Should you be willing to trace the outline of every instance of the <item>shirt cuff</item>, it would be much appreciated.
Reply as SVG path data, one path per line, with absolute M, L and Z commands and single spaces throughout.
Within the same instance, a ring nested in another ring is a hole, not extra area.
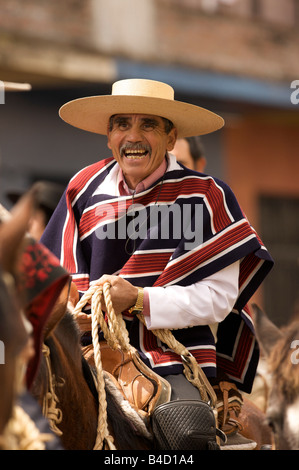
M 149 298 L 149 294 L 146 288 L 144 288 L 143 294 L 144 292 L 143 303 L 143 312 L 142 312 L 144 316 L 150 316 L 150 311 Z

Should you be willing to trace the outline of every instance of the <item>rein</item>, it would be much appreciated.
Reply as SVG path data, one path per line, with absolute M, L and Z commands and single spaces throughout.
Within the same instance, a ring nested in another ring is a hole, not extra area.
M 94 450 L 102 450 L 103 446 L 108 447 L 109 450 L 116 450 L 113 438 L 110 434 L 108 429 L 107 408 L 104 374 L 101 360 L 100 343 L 98 333 L 98 326 L 100 326 L 106 338 L 107 342 L 112 349 L 117 349 L 119 344 L 115 336 L 113 325 L 111 325 L 111 330 L 110 332 L 102 313 L 101 304 L 101 297 L 104 293 L 107 308 L 109 312 L 108 318 L 115 316 L 114 310 L 112 304 L 109 289 L 110 286 L 107 282 L 103 287 L 99 286 L 93 286 L 86 292 L 77 304 L 73 314 L 75 317 L 87 303 L 91 301 L 92 321 L 92 338 L 94 349 L 94 358 L 97 375 L 96 380 L 96 386 L 98 394 L 98 402 L 99 410 L 98 415 L 97 438 L 94 446 Z M 117 325 L 115 325 L 117 331 L 118 330 Z
M 43 415 L 48 419 L 51 430 L 58 436 L 62 436 L 63 434 L 56 425 L 61 423 L 63 415 L 61 409 L 58 408 L 57 404 L 59 400 L 55 392 L 55 386 L 64 384 L 57 384 L 54 373 L 53 375 L 52 373 L 50 355 L 50 350 L 47 345 L 43 344 L 42 348 L 42 352 L 45 358 L 47 370 L 48 380 L 48 390 L 44 396 L 43 400 L 42 411 Z
M 87 303 L 91 303 L 92 327 L 92 338 L 94 349 L 94 356 L 97 373 L 97 386 L 99 405 L 97 437 L 94 450 L 103 448 L 104 446 L 111 450 L 115 449 L 112 436 L 109 434 L 107 422 L 107 407 L 104 374 L 101 359 L 100 344 L 98 332 L 99 325 L 109 346 L 113 349 L 120 349 L 133 354 L 137 352 L 135 348 L 130 345 L 129 336 L 125 323 L 121 314 L 116 315 L 112 304 L 110 292 L 110 283 L 106 282 L 103 286 L 94 285 L 85 293 L 77 304 L 73 312 L 74 316 L 78 315 Z M 184 373 L 187 379 L 199 390 L 202 400 L 208 402 L 217 416 L 216 403 L 217 398 L 214 390 L 196 360 L 183 344 L 177 341 L 170 330 L 163 329 L 159 330 L 151 330 L 154 335 L 181 357 L 184 368 Z M 107 309 L 107 323 L 101 309 L 101 298 L 103 294 Z M 140 314 L 136 316 L 145 325 L 144 316 Z

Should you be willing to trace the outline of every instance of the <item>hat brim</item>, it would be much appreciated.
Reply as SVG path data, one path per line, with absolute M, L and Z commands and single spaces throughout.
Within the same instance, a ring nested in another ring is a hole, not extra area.
M 207 134 L 215 131 L 223 127 L 224 121 L 222 117 L 206 109 L 191 104 L 173 100 L 140 96 L 112 95 L 104 95 L 100 96 L 93 96 L 74 100 L 67 103 L 60 108 L 59 115 L 64 121 L 73 126 L 90 132 L 107 135 L 109 119 L 112 115 L 119 114 L 146 114 L 160 116 L 168 119 L 173 122 L 178 131 L 178 137 L 188 137 Z

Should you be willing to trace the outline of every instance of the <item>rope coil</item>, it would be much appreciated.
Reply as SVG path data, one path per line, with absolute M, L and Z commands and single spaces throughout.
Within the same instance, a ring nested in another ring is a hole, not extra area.
M 59 400 L 55 392 L 55 386 L 57 385 L 55 377 L 52 373 L 50 355 L 50 350 L 47 345 L 43 344 L 42 348 L 42 352 L 45 358 L 48 376 L 48 386 L 49 390 L 45 394 L 43 401 L 42 412 L 44 416 L 48 419 L 51 430 L 58 436 L 63 436 L 61 430 L 56 426 L 61 423 L 63 415 L 61 409 L 57 405 Z
M 40 432 L 36 425 L 29 415 L 18 405 L 14 405 L 12 416 L 7 424 L 3 434 L 0 437 L 0 450 L 46 450 L 46 443 L 52 440 L 53 436 L 50 434 Z
M 97 373 L 96 384 L 98 395 L 98 403 L 99 407 L 98 414 L 98 421 L 96 442 L 94 446 L 94 450 L 102 450 L 104 446 L 111 450 L 117 450 L 114 445 L 113 438 L 110 434 L 108 429 L 107 410 L 107 406 L 104 375 L 102 366 L 98 328 L 100 326 L 107 341 L 107 342 L 111 348 L 115 349 L 119 346 L 115 333 L 115 327 L 117 331 L 117 325 L 114 325 L 109 321 L 110 330 L 102 313 L 101 304 L 101 298 L 104 293 L 106 305 L 108 304 L 110 314 L 113 309 L 109 289 L 110 285 L 108 284 L 104 286 L 92 286 L 83 296 L 77 304 L 73 312 L 74 316 L 78 315 L 87 303 L 91 303 L 92 325 L 92 338 L 94 350 L 94 359 Z M 111 314 L 109 319 L 111 319 Z
M 74 309 L 73 313 L 76 317 L 86 305 L 87 303 L 91 303 L 92 329 L 92 338 L 94 349 L 94 356 L 97 373 L 97 384 L 99 400 L 99 410 L 97 440 L 94 449 L 99 449 L 103 447 L 103 443 L 107 444 L 109 449 L 115 449 L 112 438 L 109 433 L 107 423 L 107 408 L 104 376 L 101 359 L 100 344 L 98 331 L 99 325 L 109 346 L 113 349 L 120 349 L 126 352 L 136 352 L 135 348 L 130 345 L 129 336 L 124 319 L 121 314 L 116 315 L 112 304 L 110 292 L 110 282 L 105 282 L 103 286 L 95 285 L 90 287 L 89 289 L 81 298 Z M 150 330 L 154 335 L 181 357 L 184 368 L 184 373 L 187 379 L 198 389 L 203 400 L 210 403 L 211 407 L 215 409 L 217 398 L 213 388 L 199 365 L 188 349 L 178 341 L 173 335 L 170 330 L 162 329 L 157 330 Z M 103 294 L 107 310 L 106 320 L 101 307 L 101 300 Z M 145 325 L 145 320 L 143 314 L 137 314 L 138 319 Z

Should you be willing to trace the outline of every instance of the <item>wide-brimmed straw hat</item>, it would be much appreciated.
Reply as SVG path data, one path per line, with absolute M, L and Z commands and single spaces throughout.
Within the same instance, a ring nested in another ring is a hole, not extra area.
M 118 114 L 144 114 L 160 116 L 168 119 L 172 121 L 178 132 L 178 137 L 186 137 L 206 134 L 220 129 L 224 124 L 224 120 L 216 114 L 206 109 L 187 103 L 174 100 L 174 89 L 165 83 L 152 80 L 140 79 L 128 79 L 115 82 L 112 87 L 112 91 L 111 95 L 92 96 L 78 99 L 68 102 L 60 108 L 59 114 L 62 119 L 73 126 L 90 132 L 107 135 L 109 118 L 113 115 Z

